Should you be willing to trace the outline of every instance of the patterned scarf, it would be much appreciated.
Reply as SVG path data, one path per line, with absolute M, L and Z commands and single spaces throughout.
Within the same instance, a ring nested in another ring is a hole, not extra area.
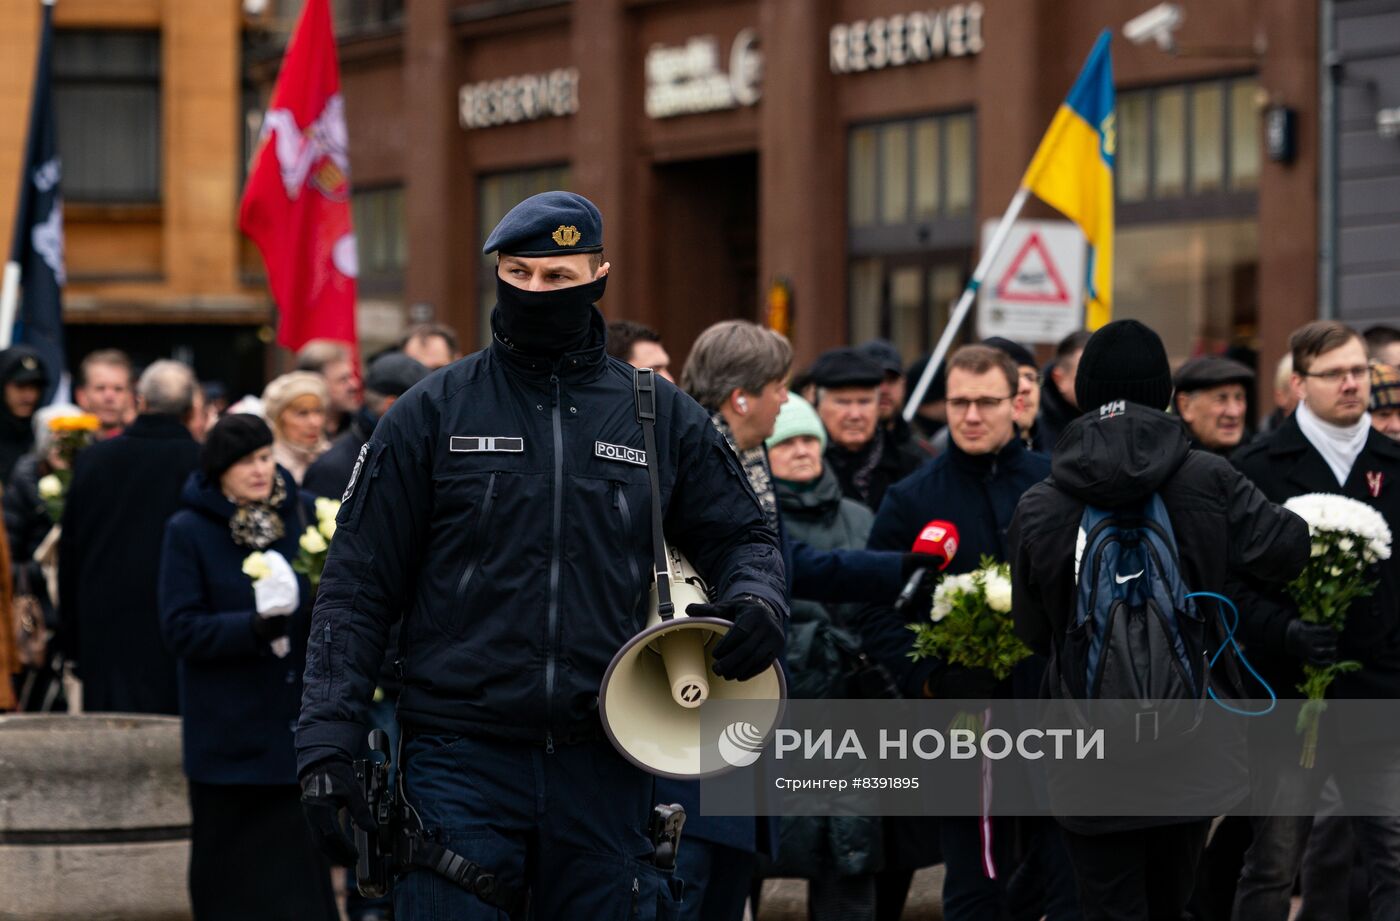
M 263 501 L 243 503 L 236 503 L 236 512 L 230 517 L 229 525 L 233 540 L 239 546 L 262 551 L 281 538 L 285 532 L 283 521 L 278 509 L 286 501 L 287 491 L 281 473 L 275 473 L 274 486 L 270 497 Z
M 740 452 L 731 428 L 720 413 L 716 412 L 711 416 L 711 421 L 740 460 L 753 490 L 758 498 L 767 523 L 776 533 L 779 529 L 778 504 L 765 449 L 762 445 Z

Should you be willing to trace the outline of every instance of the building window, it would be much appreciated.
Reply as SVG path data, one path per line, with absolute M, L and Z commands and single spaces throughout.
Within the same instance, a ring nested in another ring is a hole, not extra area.
M 490 233 L 510 209 L 526 198 L 544 191 L 569 189 L 570 171 L 569 166 L 555 166 L 482 176 L 478 184 L 478 252 Z M 496 302 L 496 254 L 483 255 L 478 276 L 479 340 L 483 347 L 491 342 L 490 313 Z
M 352 196 L 352 216 L 356 238 L 359 266 L 359 287 L 364 292 L 374 294 L 402 294 L 407 248 L 404 194 L 402 185 L 367 189 L 356 189 Z
M 968 272 L 975 239 L 974 212 L 975 169 L 974 116 L 969 112 L 854 126 L 848 136 L 848 170 L 849 328 L 852 341 L 859 342 L 876 337 L 890 338 L 909 361 L 928 351 L 946 324 L 950 305 L 957 297 Z
M 77 202 L 114 203 L 155 203 L 161 199 L 161 138 L 160 35 L 157 31 L 61 30 L 54 34 L 53 85 L 59 150 L 64 165 L 63 189 L 66 200 Z
M 1240 216 L 1256 211 L 1255 191 L 1260 167 L 1260 133 L 1262 128 L 1257 107 L 1258 81 L 1253 75 L 1121 92 L 1118 97 L 1118 145 L 1115 174 L 1120 224 L 1126 224 L 1176 218 Z
M 1144 321 L 1160 332 L 1173 362 L 1249 341 L 1258 322 L 1258 264 L 1257 185 L 1260 168 L 1260 119 L 1257 105 L 1258 81 L 1251 75 L 1122 92 L 1118 97 L 1119 129 L 1115 177 L 1118 199 L 1115 251 L 1115 314 Z

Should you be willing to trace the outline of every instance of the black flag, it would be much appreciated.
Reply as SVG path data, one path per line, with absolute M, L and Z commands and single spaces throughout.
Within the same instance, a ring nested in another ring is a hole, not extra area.
M 61 294 L 65 280 L 62 202 L 60 191 L 61 163 L 57 150 L 51 74 L 53 35 L 52 0 L 44 0 L 40 48 L 35 76 L 28 135 L 9 271 L 18 267 L 22 289 L 12 342 L 30 345 L 40 353 L 48 373 L 49 386 L 43 402 L 50 400 L 64 370 L 64 353 Z

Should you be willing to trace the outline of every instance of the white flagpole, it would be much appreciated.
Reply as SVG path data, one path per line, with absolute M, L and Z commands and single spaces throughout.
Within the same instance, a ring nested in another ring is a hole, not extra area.
M 1005 244 L 1011 230 L 1029 195 L 1029 189 L 1023 186 L 1018 189 L 981 257 L 972 277 L 965 288 L 919 380 L 906 400 L 903 416 L 906 422 L 912 421 L 924 396 L 972 305 L 973 300 L 994 260 Z
M 4 267 L 3 280 L 0 284 L 0 349 L 9 348 L 12 343 L 13 330 L 17 312 L 21 267 L 19 263 L 7 260 Z

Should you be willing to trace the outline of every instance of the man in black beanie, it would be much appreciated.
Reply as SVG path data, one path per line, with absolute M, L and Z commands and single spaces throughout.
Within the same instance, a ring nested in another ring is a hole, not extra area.
M 1297 574 L 1309 558 L 1310 538 L 1304 521 L 1273 503 L 1222 457 L 1190 449 L 1188 433 L 1179 419 L 1164 412 L 1172 396 L 1171 373 L 1163 343 L 1153 331 L 1135 320 L 1110 322 L 1091 337 L 1079 361 L 1074 388 L 1085 413 L 1066 427 L 1052 460 L 1051 478 L 1029 489 L 1019 503 L 1010 531 L 1015 629 L 1034 652 L 1063 659 L 1066 631 L 1076 625 L 1079 565 L 1085 537 L 1082 525 L 1086 506 L 1116 512 L 1138 512 L 1159 496 L 1174 530 L 1179 573 L 1188 591 L 1224 593 L 1240 575 L 1271 584 L 1282 584 Z M 1179 816 L 1059 816 L 1078 881 L 1086 921 L 1129 919 L 1179 919 L 1193 888 L 1210 820 Z M 1239 697 L 1243 689 L 1220 685 L 1221 695 Z M 1062 683 L 1051 687 L 1051 696 L 1063 696 Z M 1213 609 L 1202 608 L 1201 615 L 1214 618 Z M 1119 585 L 1142 575 L 1128 573 Z

